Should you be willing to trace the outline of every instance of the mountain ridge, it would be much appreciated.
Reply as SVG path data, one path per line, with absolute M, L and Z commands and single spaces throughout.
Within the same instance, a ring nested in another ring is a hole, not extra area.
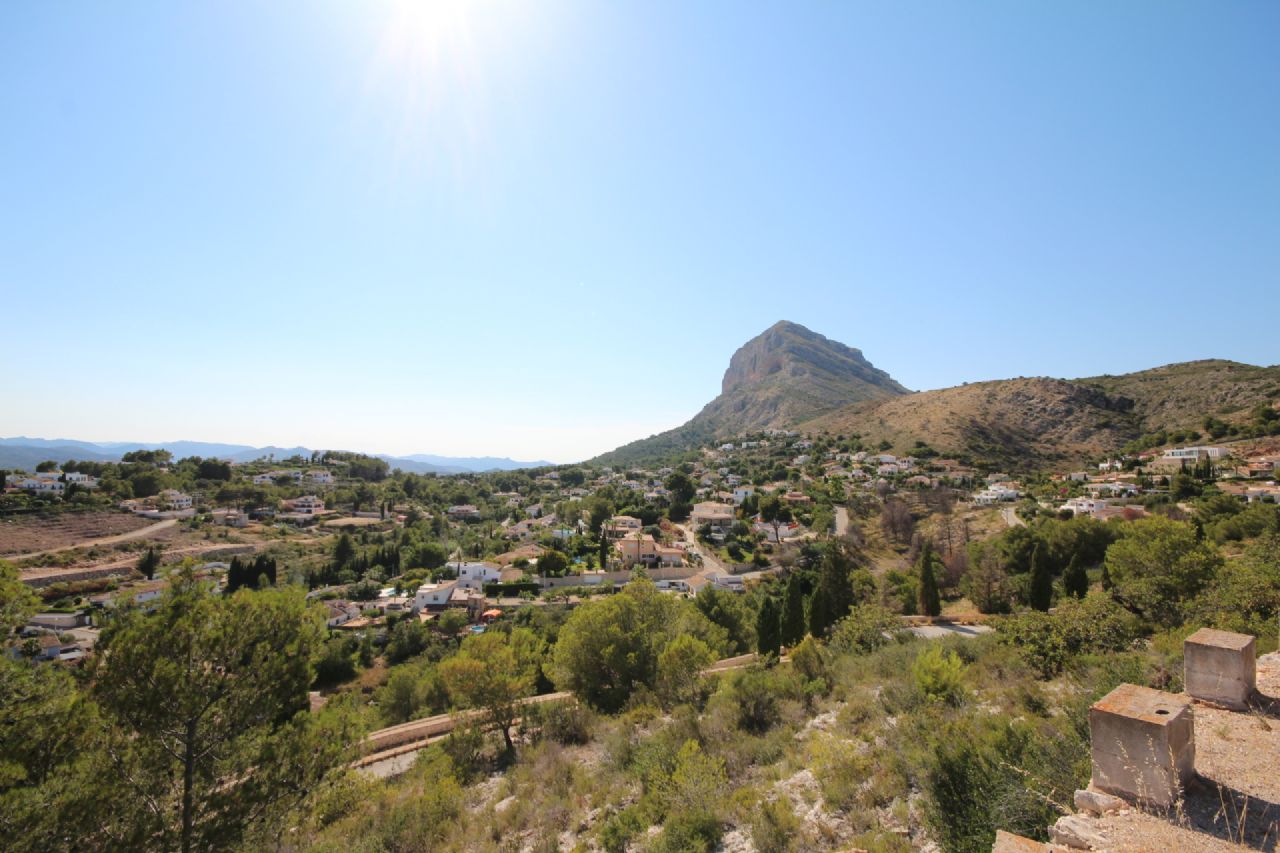
M 858 435 L 872 447 L 885 441 L 903 453 L 920 441 L 943 454 L 965 457 L 981 464 L 1019 468 L 1080 463 L 1120 451 L 1129 443 L 1154 432 L 1203 431 L 1206 417 L 1237 425 L 1246 423 L 1252 408 L 1280 400 L 1280 366 L 1262 367 L 1216 358 L 1163 365 L 1127 374 L 1068 379 L 1041 377 L 994 380 L 922 392 L 869 405 L 843 407 L 797 425 L 800 431 Z
M 887 445 L 903 453 L 921 445 L 987 465 L 1020 468 L 1081 463 L 1097 456 L 1114 453 L 1148 433 L 1198 430 L 1209 417 L 1242 424 L 1253 407 L 1280 399 L 1280 366 L 1263 367 L 1222 359 L 1205 359 L 1175 363 L 1124 374 L 1078 378 L 1037 377 L 993 380 L 912 393 L 865 359 L 859 351 L 785 320 L 766 330 L 733 353 L 719 395 L 683 426 L 623 446 L 590 461 L 615 465 L 667 458 L 719 438 L 728 438 L 771 427 L 785 427 L 807 433 L 857 434 L 866 446 Z
M 136 450 L 168 449 L 177 458 L 196 456 L 217 458 L 235 462 L 246 462 L 268 457 L 283 460 L 295 455 L 309 457 L 315 450 L 303 446 L 281 447 L 271 445 L 260 447 L 250 445 L 182 440 L 167 442 L 93 442 L 75 439 L 47 439 L 23 436 L 0 438 L 0 467 L 30 469 L 40 462 L 51 459 L 61 462 L 70 459 L 105 462 L 118 461 L 123 454 Z M 502 457 L 454 457 L 426 454 L 399 456 L 384 454 L 369 454 L 387 461 L 392 467 L 415 473 L 460 474 L 500 470 L 548 467 L 554 464 L 543 460 L 525 462 Z

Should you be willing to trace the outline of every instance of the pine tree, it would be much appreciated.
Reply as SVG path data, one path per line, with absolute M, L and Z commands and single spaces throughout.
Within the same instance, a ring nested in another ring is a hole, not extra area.
M 760 655 L 778 654 L 781 646 L 781 631 L 780 612 L 776 600 L 772 597 L 766 597 L 762 603 L 757 615 L 757 650 Z
M 781 626 L 781 642 L 788 647 L 793 647 L 803 639 L 806 630 L 805 617 L 805 600 L 801 578 L 794 574 L 789 579 L 785 590 Z
M 935 568 L 936 558 L 932 542 L 926 540 L 922 547 L 917 567 L 919 575 L 919 608 L 921 613 L 926 616 L 935 617 L 941 614 L 941 604 Z
M 1077 555 L 1073 555 L 1062 577 L 1063 592 L 1078 599 L 1083 599 L 1088 593 L 1088 576 Z
M 1047 562 L 1042 555 L 1040 547 L 1038 544 L 1032 552 L 1028 596 L 1028 602 L 1032 608 L 1041 611 L 1048 611 L 1052 601 L 1052 576 Z

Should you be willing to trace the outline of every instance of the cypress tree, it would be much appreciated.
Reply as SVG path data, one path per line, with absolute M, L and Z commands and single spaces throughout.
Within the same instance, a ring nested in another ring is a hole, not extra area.
M 227 577 L 226 594 L 232 594 L 244 585 L 244 570 L 239 557 L 233 557 L 228 569 Z
M 809 631 L 817 638 L 824 637 L 832 625 L 847 615 L 854 602 L 853 590 L 850 578 L 853 557 L 842 543 L 833 541 L 827 544 L 822 554 L 817 585 L 810 600 L 809 617 Z
M 802 640 L 806 631 L 805 616 L 805 603 L 801 580 L 798 575 L 793 574 L 789 579 L 786 588 L 784 598 L 781 629 L 782 634 L 781 639 L 783 644 L 789 647 L 794 646 Z
M 1078 555 L 1073 555 L 1062 577 L 1063 590 L 1067 594 L 1082 600 L 1087 594 L 1088 590 L 1088 579 L 1086 571 L 1080 563 Z
M 1040 547 L 1038 544 L 1032 552 L 1028 596 L 1028 602 L 1032 608 L 1041 611 L 1048 611 L 1052 601 L 1052 578 L 1047 561 L 1042 556 Z
M 941 614 L 941 604 L 934 564 L 936 560 L 933 548 L 932 542 L 926 540 L 922 548 L 917 566 L 919 574 L 919 598 L 918 602 L 920 611 L 923 615 L 935 617 Z
M 346 567 L 355 560 L 357 556 L 354 544 L 350 536 L 346 533 L 342 533 L 335 544 L 333 565 L 336 570 L 340 570 Z
M 764 598 L 757 615 L 757 650 L 760 655 L 778 654 L 781 646 L 781 631 L 780 612 L 776 600 L 772 597 Z
M 148 580 L 152 580 L 161 563 L 161 559 L 159 554 L 154 547 L 149 547 L 140 558 L 137 564 L 137 570 Z
M 807 616 L 808 633 L 816 637 L 823 637 L 833 621 L 830 615 L 829 603 L 819 587 L 808 597 Z

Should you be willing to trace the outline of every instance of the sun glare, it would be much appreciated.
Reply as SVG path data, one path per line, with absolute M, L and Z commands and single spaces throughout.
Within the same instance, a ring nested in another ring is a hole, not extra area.
M 366 82 L 367 96 L 386 105 L 394 128 L 394 142 L 398 168 L 427 166 L 440 157 L 455 169 L 461 167 L 464 153 L 479 144 L 484 100 L 484 70 L 476 35 L 477 4 L 463 0 L 393 0 L 385 14 Z

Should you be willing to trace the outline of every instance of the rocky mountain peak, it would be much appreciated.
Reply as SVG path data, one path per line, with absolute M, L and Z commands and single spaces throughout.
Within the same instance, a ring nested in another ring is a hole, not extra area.
M 732 357 L 722 380 L 722 393 L 728 393 L 736 389 L 814 377 L 825 380 L 855 380 L 877 386 L 890 393 L 907 393 L 905 389 L 885 372 L 874 367 L 859 350 L 829 339 L 801 325 L 787 321 L 780 321 L 743 345 Z

